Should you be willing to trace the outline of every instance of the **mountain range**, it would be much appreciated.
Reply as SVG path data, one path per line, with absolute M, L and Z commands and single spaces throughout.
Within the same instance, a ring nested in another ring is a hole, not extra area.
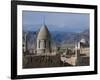
M 49 32 L 51 33 L 51 38 L 52 42 L 56 44 L 57 45 L 70 44 L 76 44 L 74 43 L 78 42 L 83 38 L 89 43 L 90 42 L 89 37 L 90 37 L 89 34 L 89 29 L 86 29 L 81 32 L 76 33 L 78 32 L 69 32 L 57 31 L 53 31 Z M 28 33 L 27 37 L 28 43 L 30 46 L 35 44 L 36 42 L 36 40 L 37 32 L 33 31 L 28 31 Z M 25 31 L 23 31 L 23 35 L 27 32 Z M 25 36 L 23 36 L 23 37 L 24 37 Z

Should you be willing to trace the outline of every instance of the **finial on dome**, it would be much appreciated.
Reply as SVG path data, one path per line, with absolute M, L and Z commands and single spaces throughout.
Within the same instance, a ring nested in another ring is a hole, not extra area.
M 45 16 L 43 16 L 43 25 L 45 25 Z

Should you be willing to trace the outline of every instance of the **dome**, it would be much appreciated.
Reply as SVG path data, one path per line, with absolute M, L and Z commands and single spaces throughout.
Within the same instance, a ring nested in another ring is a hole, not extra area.
M 82 43 L 86 43 L 86 40 L 85 39 L 81 39 L 80 42 Z
M 46 25 L 43 25 L 40 29 L 38 33 L 37 39 L 46 39 L 50 38 L 50 34 Z

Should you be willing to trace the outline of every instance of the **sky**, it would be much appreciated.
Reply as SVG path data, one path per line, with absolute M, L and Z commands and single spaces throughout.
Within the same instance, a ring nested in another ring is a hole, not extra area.
M 46 26 L 47 24 L 48 29 L 51 31 L 60 31 L 75 32 L 80 32 L 86 29 L 89 29 L 89 21 L 90 23 L 89 16 L 90 18 L 89 14 L 85 13 L 72 13 L 56 12 L 44 12 L 28 11 L 23 11 L 22 14 L 22 22 L 23 30 L 30 31 L 37 31 L 41 26 L 45 24 Z

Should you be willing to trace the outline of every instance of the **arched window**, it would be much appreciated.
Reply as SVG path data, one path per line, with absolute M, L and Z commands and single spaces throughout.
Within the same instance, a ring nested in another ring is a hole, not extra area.
M 44 48 L 46 48 L 46 40 L 44 40 Z
M 40 49 L 40 40 L 37 42 L 39 42 L 38 45 Z
M 49 49 L 51 46 L 51 44 L 49 40 Z

